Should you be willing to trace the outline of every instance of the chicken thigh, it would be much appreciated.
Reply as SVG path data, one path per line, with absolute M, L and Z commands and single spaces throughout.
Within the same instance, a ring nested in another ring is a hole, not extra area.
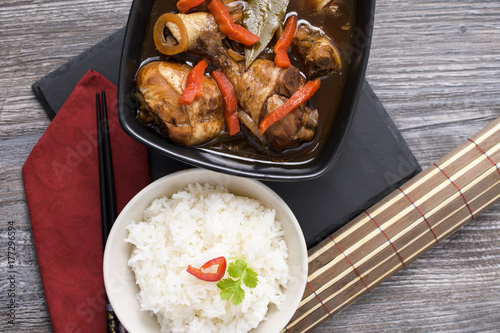
M 147 64 L 139 70 L 136 80 L 137 89 L 140 93 L 142 102 L 141 109 L 149 113 L 165 135 L 178 144 L 189 145 L 196 145 L 210 141 L 224 129 L 223 104 L 221 95 L 216 84 L 212 78 L 206 75 L 204 76 L 203 91 L 201 98 L 188 105 L 179 105 L 179 99 L 184 89 L 187 76 L 191 69 L 189 65 L 179 63 L 172 61 L 155 61 Z

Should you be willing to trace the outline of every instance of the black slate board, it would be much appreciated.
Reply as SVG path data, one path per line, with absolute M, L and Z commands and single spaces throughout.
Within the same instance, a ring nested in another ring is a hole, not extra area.
M 298 182 L 265 182 L 285 200 L 295 214 L 302 228 L 309 248 L 384 197 L 419 172 L 421 168 L 394 124 L 367 82 L 365 81 L 354 119 L 343 148 L 338 160 L 330 172 L 317 180 Z M 49 116 L 53 118 L 83 75 L 90 69 L 97 71 L 113 83 L 117 85 L 120 54 L 124 32 L 123 28 L 33 84 L 32 89 Z M 149 150 L 149 158 L 151 177 L 152 181 L 172 172 L 191 167 L 151 150 Z

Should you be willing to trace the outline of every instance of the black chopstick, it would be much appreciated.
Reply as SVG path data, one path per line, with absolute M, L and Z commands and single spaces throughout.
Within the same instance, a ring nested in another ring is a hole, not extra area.
M 108 236 L 112 226 L 117 216 L 115 191 L 114 182 L 114 176 L 112 164 L 112 158 L 107 113 L 106 96 L 103 90 L 101 94 L 97 93 L 96 98 L 97 128 L 98 159 L 100 191 L 101 213 L 102 225 L 103 247 L 105 247 Z M 127 332 L 116 317 L 112 308 L 106 294 L 106 308 L 107 326 L 108 332 Z
M 96 96 L 97 124 L 97 134 L 100 183 L 101 211 L 103 241 L 104 247 L 111 228 L 116 218 L 116 203 L 114 183 L 114 175 L 112 165 L 112 158 L 109 133 L 109 128 L 107 116 L 106 96 L 103 90 L 100 95 L 98 92 Z

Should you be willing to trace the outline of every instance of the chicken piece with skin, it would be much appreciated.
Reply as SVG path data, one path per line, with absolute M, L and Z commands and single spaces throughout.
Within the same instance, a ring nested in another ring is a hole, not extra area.
M 203 94 L 200 99 L 196 100 L 191 105 L 179 105 L 179 99 L 185 87 L 187 75 L 191 70 L 191 66 L 171 61 L 155 61 L 147 64 L 140 69 L 137 75 L 136 82 L 137 89 L 140 93 L 143 104 L 140 108 L 149 112 L 164 134 L 176 143 L 184 145 L 196 145 L 210 141 L 224 129 L 223 105 L 222 97 L 214 80 L 205 74 L 203 84 Z
M 319 77 L 328 75 L 335 70 L 341 70 L 341 57 L 336 47 L 322 31 L 314 28 L 307 24 L 301 24 L 297 29 L 292 44 L 292 48 L 295 53 L 303 65 L 307 76 L 310 79 L 314 79 Z
M 317 110 L 312 110 L 303 104 L 287 115 L 282 119 L 269 127 L 265 133 L 265 137 L 273 147 L 285 147 L 290 145 L 290 138 L 294 138 L 295 142 L 309 141 L 313 138 L 318 121 L 318 114 Z M 272 94 L 266 101 L 261 113 L 263 117 L 268 114 L 271 113 L 286 102 L 287 98 L 282 95 L 276 94 Z
M 275 65 L 274 62 L 264 59 L 257 59 L 252 64 L 249 69 L 242 74 L 241 78 L 235 87 L 236 93 L 241 106 L 250 116 L 254 122 L 258 124 L 269 114 L 282 104 L 305 84 L 305 80 L 301 75 L 300 71 L 295 67 L 281 68 Z M 317 110 L 313 110 L 305 104 L 302 105 L 277 122 L 270 126 L 264 134 L 267 142 L 276 150 L 282 150 L 287 147 L 291 146 L 303 141 L 309 141 L 313 138 L 317 124 L 318 114 Z

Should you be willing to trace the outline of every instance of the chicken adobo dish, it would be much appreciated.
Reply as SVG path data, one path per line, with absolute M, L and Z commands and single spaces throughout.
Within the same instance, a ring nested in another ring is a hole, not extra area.
M 250 159 L 297 162 L 310 159 L 321 147 L 335 117 L 335 112 L 341 97 L 350 55 L 351 23 L 355 0 L 185 0 L 173 1 L 164 0 L 155 2 L 142 52 L 143 63 L 136 75 L 136 95 L 139 107 L 138 118 L 142 123 L 153 127 L 174 143 Z

